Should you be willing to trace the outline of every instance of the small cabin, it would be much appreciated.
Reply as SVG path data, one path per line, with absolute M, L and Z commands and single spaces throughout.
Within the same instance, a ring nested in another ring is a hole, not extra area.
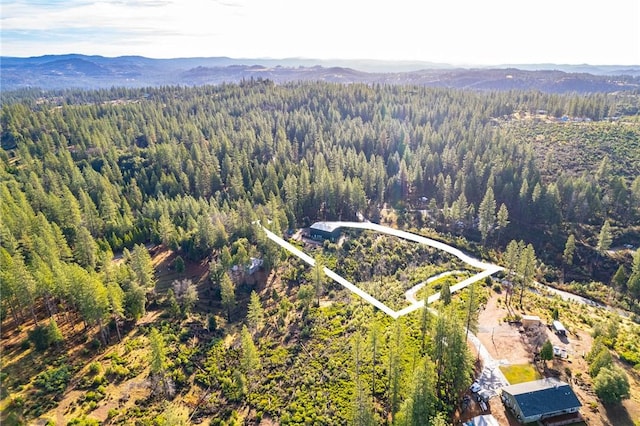
M 521 320 L 523 328 L 533 328 L 538 327 L 541 323 L 540 317 L 533 315 L 523 315 Z
M 562 323 L 560 321 L 556 320 L 554 320 L 552 324 L 554 332 L 559 335 L 564 336 L 566 336 L 566 330 Z

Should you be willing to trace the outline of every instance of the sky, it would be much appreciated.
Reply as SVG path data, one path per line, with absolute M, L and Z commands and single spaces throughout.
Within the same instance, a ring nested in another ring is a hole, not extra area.
M 109 56 L 138 55 L 155 58 L 228 56 L 234 58 L 374 59 L 442 62 L 457 65 L 485 65 L 543 63 L 607 65 L 640 65 L 640 0 L 577 1 L 573 0 L 297 0 L 0 0 L 0 55 L 22 57 L 74 53 Z

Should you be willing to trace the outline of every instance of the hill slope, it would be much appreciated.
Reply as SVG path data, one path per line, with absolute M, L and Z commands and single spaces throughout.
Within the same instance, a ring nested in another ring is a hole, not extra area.
M 634 90 L 640 87 L 640 70 L 632 67 L 604 67 L 548 65 L 522 65 L 517 68 L 454 68 L 445 64 L 372 61 L 327 61 L 292 59 L 275 60 L 271 59 L 195 58 L 153 59 L 135 56 L 111 58 L 70 54 L 24 58 L 2 57 L 0 62 L 1 86 L 3 91 L 31 87 L 39 87 L 44 89 L 130 87 L 140 87 L 166 85 L 189 85 L 218 84 L 222 82 L 238 82 L 243 79 L 258 78 L 269 79 L 280 83 L 292 81 L 324 81 L 348 83 L 417 84 L 426 86 L 496 90 L 529 89 L 553 93 L 574 92 L 610 92 L 624 90 Z

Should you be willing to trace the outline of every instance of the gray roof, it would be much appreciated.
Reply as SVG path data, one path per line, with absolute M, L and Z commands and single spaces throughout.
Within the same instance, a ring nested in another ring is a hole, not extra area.
M 553 321 L 553 326 L 556 330 L 561 331 L 565 331 L 566 333 L 566 330 L 562 323 L 560 321 L 556 320 Z
M 336 225 L 338 224 L 334 222 L 316 222 L 310 226 L 311 229 L 323 231 L 328 232 L 334 232 L 335 230 L 340 228 L 341 227 Z
M 546 378 L 540 380 L 532 381 L 509 386 L 502 388 L 502 391 L 512 395 L 516 400 L 524 416 L 527 417 L 549 413 L 553 413 L 573 408 L 577 408 L 582 405 L 570 386 L 566 383 L 554 378 Z

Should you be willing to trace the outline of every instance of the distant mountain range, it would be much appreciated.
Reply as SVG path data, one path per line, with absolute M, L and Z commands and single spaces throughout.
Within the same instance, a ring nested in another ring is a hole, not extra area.
M 430 86 L 493 90 L 528 89 L 557 93 L 570 92 L 608 92 L 640 89 L 640 66 L 605 66 L 536 64 L 465 68 L 439 63 L 426 62 L 357 60 L 270 59 L 236 59 L 224 57 L 203 58 L 154 59 L 137 56 L 126 56 L 113 58 L 70 54 L 24 58 L 0 57 L 0 84 L 3 91 L 24 88 L 60 89 L 69 88 L 95 89 L 118 86 L 139 87 L 166 85 L 190 85 L 219 84 L 223 82 L 238 82 L 244 79 L 257 78 L 269 79 L 277 83 L 303 80 L 348 83 L 412 84 Z

